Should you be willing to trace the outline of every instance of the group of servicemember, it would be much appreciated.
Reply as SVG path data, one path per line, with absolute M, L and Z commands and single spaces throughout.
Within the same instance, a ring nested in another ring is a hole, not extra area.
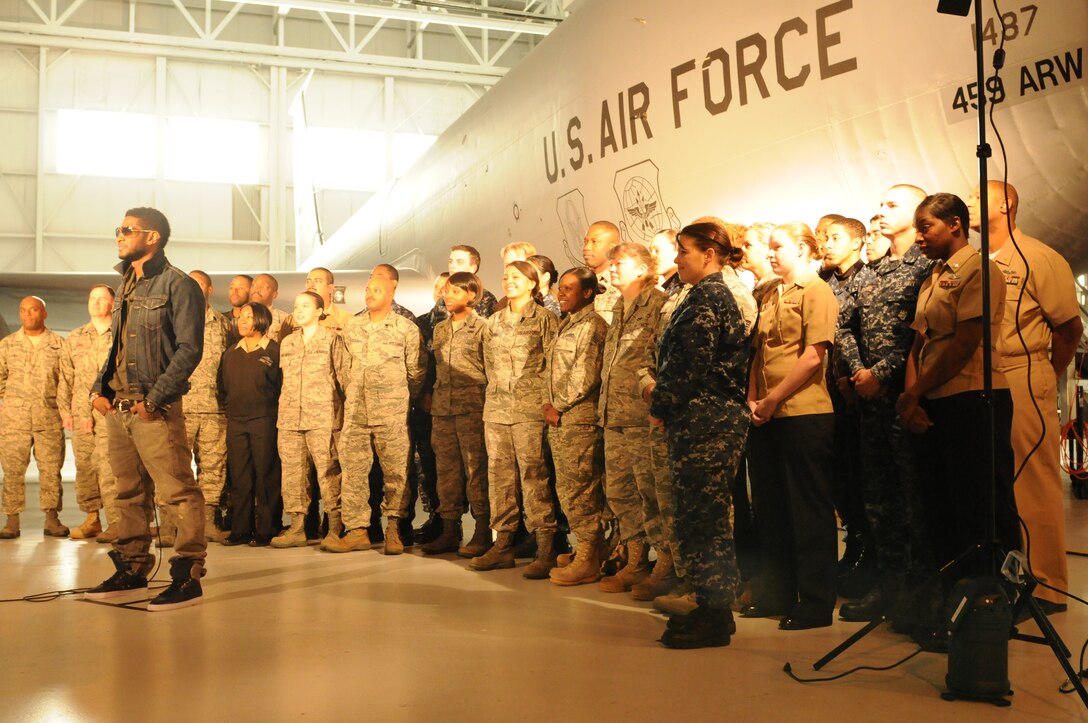
M 211 279 L 200 270 L 185 274 L 165 261 L 170 224 L 155 209 L 130 209 L 117 233 L 123 285 L 91 289 L 88 323 L 63 340 L 45 328 L 45 303 L 30 296 L 19 306 L 23 328 L 0 342 L 0 391 L 4 395 L 4 537 L 18 536 L 24 473 L 32 446 L 39 464 L 46 534 L 67 535 L 59 520 L 63 427 L 71 428 L 77 459 L 77 499 L 87 517 L 71 537 L 114 542 L 115 575 L 87 595 L 98 600 L 146 590 L 154 505 L 159 505 L 159 545 L 175 545 L 171 587 L 149 606 L 164 610 L 200 602 L 207 542 L 295 548 L 314 541 L 305 521 L 319 496 L 328 526 L 319 549 L 340 554 L 383 544 L 384 554 L 399 554 L 414 543 L 410 522 L 418 492 L 431 515 L 421 548 L 425 554 L 459 553 L 479 572 L 515 566 L 519 528 L 536 542 L 523 576 L 566 586 L 597 583 L 603 592 L 628 593 L 671 614 L 661 642 L 679 648 L 727 645 L 737 626 L 732 617 L 779 617 L 783 631 L 830 626 L 839 593 L 853 597 L 839 609 L 842 620 L 892 619 L 894 628 L 932 642 L 942 590 L 919 591 L 916 584 L 985 535 L 980 500 L 992 488 L 1001 550 L 1021 549 L 1018 513 L 1030 534 L 1029 556 L 1037 579 L 1061 590 L 1066 583 L 1054 378 L 1068 367 L 1082 331 L 1070 268 L 1058 254 L 1016 229 L 1016 189 L 990 183 L 988 219 L 979 218 L 977 190 L 969 201 L 903 184 L 888 188 L 870 224 L 830 213 L 813 230 L 804 223 L 735 225 L 710 216 L 656 235 L 650 244 L 623 242 L 615 224 L 599 220 L 585 233 L 582 264 L 562 272 L 525 242 L 504 247 L 501 301 L 482 287 L 477 249 L 458 244 L 435 286 L 435 307 L 417 319 L 395 301 L 397 269 L 379 264 L 367 280 L 365 310 L 352 317 L 332 302 L 333 273 L 315 268 L 289 316 L 273 306 L 279 286 L 269 274 L 233 278 L 227 315 L 210 308 Z M 977 420 L 990 403 L 983 393 L 980 253 L 968 244 L 968 229 L 985 223 L 990 231 L 995 436 L 992 480 L 980 455 L 986 446 Z M 218 532 L 215 514 L 229 476 L 230 532 Z M 1065 609 L 1057 592 L 1039 588 L 1052 613 Z M 836 511 L 847 532 L 846 554 L 839 562 Z M 463 545 L 461 520 L 467 510 L 475 520 L 472 539 Z M 1045 431 L 1046 439 L 1013 484 L 1013 474 Z M 577 543 L 572 553 L 561 554 L 567 524 Z M 857 586 L 862 566 L 876 572 Z

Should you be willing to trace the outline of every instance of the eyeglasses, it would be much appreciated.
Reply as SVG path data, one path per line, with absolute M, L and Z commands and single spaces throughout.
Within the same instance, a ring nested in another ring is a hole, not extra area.
M 115 237 L 119 235 L 123 237 L 127 238 L 135 234 L 147 233 L 151 230 L 139 229 L 128 226 L 115 227 Z

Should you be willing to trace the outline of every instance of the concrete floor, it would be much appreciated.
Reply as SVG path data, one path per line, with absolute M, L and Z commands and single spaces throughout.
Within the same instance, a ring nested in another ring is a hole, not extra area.
M 787 660 L 800 676 L 837 674 L 859 665 L 886 666 L 916 649 L 905 639 L 881 627 L 817 675 L 810 665 L 860 626 L 837 622 L 831 628 L 793 633 L 778 631 L 774 620 L 742 620 L 729 648 L 689 651 L 666 650 L 656 642 L 665 620 L 624 595 L 606 595 L 593 586 L 567 588 L 522 579 L 519 568 L 478 574 L 457 557 L 425 558 L 419 552 L 387 558 L 374 551 L 333 555 L 310 549 L 279 550 L 211 546 L 203 606 L 157 614 L 65 597 L 49 602 L 10 602 L 0 607 L 0 721 L 249 721 L 354 719 L 470 721 L 785 720 L 1088 720 L 1077 696 L 1057 693 L 1064 674 L 1048 647 L 1013 641 L 1009 646 L 1009 676 L 1015 693 L 1010 708 L 941 700 L 947 658 L 925 652 L 891 672 L 864 671 L 837 682 L 801 685 L 782 673 Z M 41 512 L 24 513 L 22 538 L 0 542 L 0 598 L 95 585 L 113 572 L 103 544 L 41 537 Z M 1088 635 L 1088 610 L 1072 603 L 1069 612 L 1052 618 L 1075 657 Z M 1088 502 L 1067 501 L 1071 549 L 1088 550 Z M 1072 589 L 1088 591 L 1088 558 L 1071 557 Z M 73 505 L 61 517 L 70 526 L 83 518 Z M 65 499 L 75 499 L 67 483 Z

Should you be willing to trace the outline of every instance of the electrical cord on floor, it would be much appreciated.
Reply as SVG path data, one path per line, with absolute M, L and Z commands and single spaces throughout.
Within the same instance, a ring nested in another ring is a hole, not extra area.
M 81 595 L 92 589 L 88 587 L 60 590 L 55 590 L 32 594 L 17 598 L 0 599 L 0 603 L 23 602 L 48 602 L 70 596 Z M 166 588 L 169 584 L 161 581 L 156 585 L 151 584 L 161 567 L 162 559 L 161 528 L 157 507 L 155 512 L 157 552 L 156 557 L 156 563 L 151 574 L 147 579 L 149 583 L 147 588 L 149 592 Z
M 892 670 L 902 665 L 922 652 L 923 648 L 919 648 L 900 660 L 890 665 L 881 667 L 871 666 L 859 666 L 839 674 L 832 676 L 813 678 L 801 678 L 793 672 L 790 662 L 785 663 L 783 670 L 790 678 L 799 683 L 808 683 L 829 682 L 841 679 L 860 671 L 869 671 L 884 672 Z

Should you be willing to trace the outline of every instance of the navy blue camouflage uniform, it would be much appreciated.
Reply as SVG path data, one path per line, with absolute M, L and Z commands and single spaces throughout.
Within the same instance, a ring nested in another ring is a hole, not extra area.
M 894 259 L 888 254 L 859 271 L 850 289 L 841 302 L 839 328 L 836 337 L 836 351 L 850 376 L 862 369 L 870 369 L 882 386 L 880 393 L 874 400 L 858 399 L 861 428 L 861 469 L 864 503 L 876 550 L 877 570 L 883 574 L 901 574 L 910 571 L 922 572 L 930 564 L 919 500 L 920 456 L 918 437 L 901 428 L 894 406 L 904 388 L 906 360 L 914 339 L 913 323 L 919 289 L 931 271 L 933 263 L 925 258 L 917 246 L 913 245 L 901 258 Z
M 665 421 L 675 500 L 675 525 L 678 550 L 700 606 L 728 608 L 734 600 L 739 574 L 731 523 L 731 484 L 744 448 L 749 425 L 746 394 L 750 351 L 745 326 L 738 305 L 719 274 L 711 274 L 696 284 L 673 314 L 660 340 L 656 386 L 651 397 L 650 414 Z

